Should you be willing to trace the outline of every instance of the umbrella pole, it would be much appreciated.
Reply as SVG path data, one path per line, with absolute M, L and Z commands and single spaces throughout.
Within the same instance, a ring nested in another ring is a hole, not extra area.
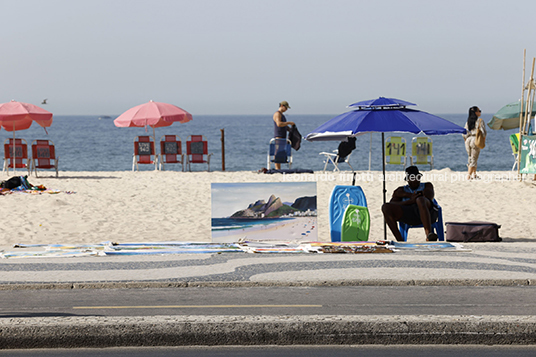
M 385 143 L 384 134 L 383 132 L 381 133 L 382 137 L 382 167 L 383 177 L 382 175 L 383 183 L 383 204 L 387 203 L 386 202 L 386 193 L 385 172 Z M 386 224 L 385 217 L 384 219 L 384 240 L 387 240 L 387 235 Z
M 372 143 L 372 131 L 370 134 L 369 152 L 369 173 L 371 170 L 371 159 Z
M 15 125 L 13 121 L 13 141 L 11 158 L 13 166 L 13 175 L 17 174 L 16 173 L 16 151 L 15 140 L 16 136 L 15 129 Z
M 525 80 L 525 67 L 526 53 L 526 49 L 524 49 L 523 61 L 522 82 L 522 95 L 520 101 L 520 115 L 519 130 L 519 134 L 518 155 L 517 160 L 518 176 L 521 181 L 520 170 L 520 165 L 521 149 L 520 145 L 522 136 L 523 111 L 524 109 L 524 102 Z
M 154 150 L 155 152 L 153 153 L 155 157 L 155 171 L 157 171 L 158 159 L 158 157 L 156 153 L 156 139 L 155 128 L 153 125 L 153 132 L 154 146 Z

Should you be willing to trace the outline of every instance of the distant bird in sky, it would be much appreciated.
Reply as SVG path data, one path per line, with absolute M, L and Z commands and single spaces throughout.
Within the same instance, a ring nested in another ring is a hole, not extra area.
M 47 104 L 47 100 L 49 99 L 44 99 L 41 104 Z

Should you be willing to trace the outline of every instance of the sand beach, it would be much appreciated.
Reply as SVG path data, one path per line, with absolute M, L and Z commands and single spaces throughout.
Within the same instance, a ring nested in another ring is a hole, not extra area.
M 3 218 L 0 245 L 7 246 L 14 244 L 54 244 L 97 243 L 105 241 L 123 242 L 174 241 L 211 242 L 211 183 L 222 182 L 286 182 L 313 181 L 317 183 L 318 205 L 318 241 L 329 241 L 328 201 L 334 185 L 351 185 L 351 172 L 284 175 L 279 174 L 271 175 L 254 172 L 189 172 L 157 171 L 75 172 L 60 172 L 60 177 L 56 178 L 50 173 L 43 173 L 44 177 L 29 177 L 30 183 L 61 191 L 55 194 L 44 193 L 39 195 L 16 193 L 1 196 L 0 214 Z M 444 221 L 461 222 L 474 220 L 495 222 L 501 225 L 500 234 L 505 242 L 536 242 L 536 220 L 534 216 L 534 201 L 536 197 L 536 186 L 532 180 L 518 181 L 515 173 L 504 171 L 479 172 L 481 180 L 465 181 L 465 173 L 445 169 L 426 171 L 423 180 L 433 182 L 437 200 L 442 207 Z M 381 212 L 382 196 L 381 172 L 359 171 L 356 178 L 366 195 L 371 218 L 370 240 L 383 240 L 383 221 Z M 390 171 L 386 178 L 387 200 L 395 188 L 404 184 L 402 171 Z M 258 235 L 258 239 L 282 239 L 291 228 L 284 229 L 269 229 Z M 409 235 L 408 242 L 423 242 L 425 238 L 422 229 L 411 229 Z M 388 239 L 393 239 L 389 232 Z

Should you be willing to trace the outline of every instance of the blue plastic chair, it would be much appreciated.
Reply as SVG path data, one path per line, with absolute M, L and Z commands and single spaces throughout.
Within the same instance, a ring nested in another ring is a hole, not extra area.
M 439 205 L 435 199 L 433 201 L 438 208 L 438 218 L 436 222 L 432 224 L 432 228 L 438 236 L 439 241 L 445 241 L 444 235 L 443 222 L 442 213 L 442 209 Z M 408 230 L 411 228 L 423 228 L 423 225 L 410 225 L 402 222 L 398 222 L 399 224 L 399 230 L 401 234 L 404 241 L 407 241 Z
M 271 163 L 288 164 L 290 169 L 292 165 L 292 159 L 291 144 L 290 140 L 281 138 L 274 138 L 270 140 L 269 147 L 267 163 L 267 168 L 270 169 Z

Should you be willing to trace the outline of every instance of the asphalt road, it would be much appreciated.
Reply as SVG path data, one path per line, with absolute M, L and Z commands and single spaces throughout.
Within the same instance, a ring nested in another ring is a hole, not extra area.
M 143 316 L 166 315 L 345 315 L 530 315 L 536 315 L 536 287 L 527 286 L 509 287 L 441 286 L 379 286 L 360 286 L 356 287 L 262 287 L 220 288 L 114 289 L 34 290 L 24 290 L 2 291 L 0 302 L 0 317 L 87 316 Z

